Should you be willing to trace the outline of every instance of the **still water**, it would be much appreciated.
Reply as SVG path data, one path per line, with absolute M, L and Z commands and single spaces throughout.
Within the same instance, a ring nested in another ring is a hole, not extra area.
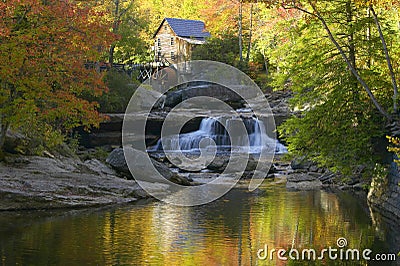
M 269 249 L 275 248 L 296 249 L 314 248 L 319 251 L 330 246 L 337 247 L 336 240 L 340 237 L 346 238 L 348 248 L 371 249 L 375 252 L 389 252 L 384 233 L 377 234 L 365 207 L 348 194 L 334 194 L 320 191 L 298 192 L 287 192 L 283 185 L 267 184 L 253 193 L 241 188 L 233 190 L 221 199 L 206 205 L 194 207 L 177 207 L 154 201 L 144 201 L 131 205 L 109 207 L 95 210 L 16 212 L 0 213 L 0 265 L 200 265 L 341 265 L 338 261 L 296 262 L 292 261 L 264 260 L 257 259 L 257 251 L 267 245 Z M 344 265 L 366 265 L 366 262 L 348 263 Z

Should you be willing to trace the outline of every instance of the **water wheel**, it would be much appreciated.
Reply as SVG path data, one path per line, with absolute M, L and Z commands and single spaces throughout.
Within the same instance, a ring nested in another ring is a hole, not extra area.
M 160 84 L 161 86 L 165 88 L 173 85 L 177 83 L 177 73 L 175 69 L 171 67 L 167 67 L 165 68 L 159 69 L 154 72 L 152 76 L 153 80 Z

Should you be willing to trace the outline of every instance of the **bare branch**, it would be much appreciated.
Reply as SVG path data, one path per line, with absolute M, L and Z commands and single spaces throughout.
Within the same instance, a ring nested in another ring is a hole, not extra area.
M 389 71 L 391 77 L 394 94 L 393 97 L 393 105 L 394 113 L 396 114 L 398 110 L 397 102 L 398 94 L 398 88 L 395 75 L 391 61 L 389 54 L 388 49 L 379 21 L 376 13 L 372 5 L 370 7 L 375 23 L 377 27 L 382 44 L 386 59 Z
M 367 83 L 366 83 L 352 64 L 339 43 L 337 42 L 325 20 L 319 12 L 315 5 L 310 1 L 308 1 L 314 12 L 309 11 L 295 5 L 294 8 L 306 13 L 314 16 L 318 18 L 322 24 L 328 35 L 328 37 L 331 41 L 334 44 L 346 63 L 351 72 L 366 91 L 371 100 L 374 105 L 383 116 L 390 120 L 390 116 L 379 103 L 375 97 Z

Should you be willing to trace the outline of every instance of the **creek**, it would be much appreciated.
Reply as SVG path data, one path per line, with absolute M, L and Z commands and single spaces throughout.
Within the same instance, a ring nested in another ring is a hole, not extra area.
M 348 243 L 347 247 L 355 249 L 371 249 L 374 253 L 390 251 L 385 238 L 397 232 L 384 231 L 378 234 L 373 226 L 364 206 L 356 199 L 348 193 L 330 193 L 322 191 L 310 191 L 288 192 L 282 183 L 264 182 L 263 186 L 253 192 L 248 192 L 245 188 L 237 187 L 221 198 L 206 205 L 191 207 L 179 207 L 156 201 L 141 201 L 136 204 L 85 210 L 64 211 L 3 212 L 0 218 L 0 260 L 2 265 L 188 265 L 286 265 L 275 258 L 261 261 L 257 257 L 257 251 L 266 245 L 270 248 L 300 249 L 313 248 L 319 251 L 330 246 L 336 247 L 337 238 L 344 237 Z M 338 261 L 327 260 L 324 265 L 339 265 Z M 359 265 L 367 262 L 351 261 L 345 265 Z M 297 265 L 309 265 L 310 262 L 300 261 Z M 294 261 L 289 261 L 287 265 L 294 265 Z

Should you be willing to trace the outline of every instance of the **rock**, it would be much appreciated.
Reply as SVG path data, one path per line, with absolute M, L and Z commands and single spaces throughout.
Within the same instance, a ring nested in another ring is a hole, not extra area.
M 259 162 L 252 156 L 249 156 L 249 158 L 245 171 L 254 171 L 257 167 Z
M 225 171 L 228 164 L 230 160 L 233 160 L 230 167 L 231 173 L 241 172 L 244 168 L 244 173 L 242 177 L 243 179 L 247 179 L 252 178 L 254 172 L 257 168 L 261 172 L 268 172 L 268 174 L 272 174 L 278 172 L 275 166 L 269 162 L 260 162 L 255 158 L 251 154 L 249 157 L 246 166 L 242 165 L 244 159 L 240 156 L 236 158 L 234 157 L 231 158 L 229 155 L 219 154 L 214 159 L 206 168 L 217 173 L 221 173 Z M 271 167 L 267 170 L 268 165 Z M 271 175 L 268 177 L 271 178 Z
M 356 184 L 359 184 L 360 183 L 360 179 L 356 177 L 352 177 L 354 178 L 350 178 L 346 183 L 346 185 L 353 186 Z
M 166 157 L 165 153 L 161 152 L 152 152 L 148 154 L 154 159 L 159 162 L 165 162 L 167 161 L 167 157 Z
M 269 174 L 279 173 L 277 172 L 279 172 L 277 168 L 274 164 L 272 164 L 269 170 Z
M 95 160 L 88 161 L 83 163 L 77 159 L 61 157 L 57 158 L 49 158 L 34 156 L 23 156 L 21 160 L 24 163 L 0 163 L 0 210 L 44 209 L 97 206 L 109 204 L 125 203 L 135 201 L 139 198 L 149 197 L 138 185 L 135 181 L 122 179 L 116 176 L 115 172 L 99 161 Z
M 253 178 L 254 174 L 254 171 L 247 171 L 242 175 L 241 179 L 245 179 L 245 180 Z
M 137 101 L 137 105 L 130 105 L 129 108 L 129 112 L 131 113 L 135 111 L 151 110 L 153 108 L 161 108 L 164 104 L 166 97 L 166 96 L 157 91 L 152 89 L 150 85 L 147 89 L 147 85 L 142 85 L 137 88 L 135 95 L 140 98 L 138 98 Z
M 201 96 L 209 96 L 220 100 L 229 103 L 233 104 L 237 107 L 242 107 L 242 101 L 241 97 L 230 89 L 220 85 L 216 84 L 198 83 L 200 84 L 195 84 L 185 88 L 182 88 L 176 91 L 168 93 L 165 100 L 165 106 L 170 107 L 174 107 L 178 104 L 188 99 Z
M 335 176 L 335 174 L 328 172 L 329 173 L 325 173 L 325 174 L 320 176 L 319 179 L 323 184 L 329 184 L 333 183 L 333 180 Z
M 20 133 L 10 130 L 8 130 L 6 134 L 5 143 L 4 141 L 3 150 L 6 152 L 14 154 L 20 153 L 18 150 L 18 148 L 20 148 L 26 145 L 26 141 L 29 139 L 26 136 Z
M 82 165 L 82 167 L 86 167 L 90 172 L 99 174 L 100 175 L 104 174 L 107 175 L 116 175 L 116 172 L 108 167 L 98 160 L 96 159 L 92 159 L 85 161 Z
M 109 165 L 117 171 L 125 175 L 131 176 L 131 174 L 127 164 L 125 160 L 124 152 L 122 148 L 117 148 L 112 151 L 107 158 L 106 161 Z
M 356 183 L 358 184 L 354 184 L 352 187 L 352 189 L 357 191 L 361 191 L 365 190 L 365 189 L 361 183 Z
M 245 171 L 242 176 L 241 179 L 247 180 L 248 179 L 252 179 L 254 176 L 255 171 Z M 268 179 L 273 179 L 275 178 L 275 174 L 271 173 L 268 173 L 266 176 L 265 174 L 260 176 L 259 174 L 259 178 L 260 177 Z
M 187 186 L 191 185 L 190 181 L 194 181 L 192 179 L 190 180 L 183 176 L 181 176 L 176 174 L 167 179 L 174 183 Z
M 370 189 L 368 193 L 368 201 L 373 213 L 377 211 L 388 220 L 398 224 L 400 220 L 400 197 L 397 196 L 400 194 L 400 173 L 398 165 L 393 161 L 393 159 L 398 159 L 397 156 L 392 155 L 393 156 L 388 175 L 386 178 L 376 177 L 373 178 Z
M 214 159 L 207 167 L 207 169 L 220 173 L 222 173 L 225 169 L 229 161 L 229 155 L 217 155 Z
M 312 165 L 309 167 L 309 171 L 311 172 L 315 172 L 318 173 L 319 171 L 318 172 L 319 168 L 317 165 Z
M 136 179 L 143 180 L 153 182 L 158 182 L 163 183 L 163 180 L 158 178 L 154 174 L 154 170 L 149 167 L 147 157 L 150 156 L 146 153 L 132 148 L 126 148 L 127 152 L 127 158 L 135 163 L 136 170 L 141 170 L 134 173 L 138 175 L 134 177 Z M 112 151 L 106 160 L 107 163 L 111 166 L 118 172 L 128 177 L 132 177 L 131 173 L 126 162 L 126 159 L 123 148 L 117 148 Z M 190 185 L 190 183 L 184 176 L 180 176 L 173 172 L 165 165 L 151 158 L 150 159 L 151 162 L 159 174 L 160 174 L 165 178 L 172 182 L 183 185 Z
M 290 174 L 289 176 L 288 174 L 287 180 L 288 182 L 292 182 L 296 183 L 308 181 L 315 181 L 316 179 L 315 177 L 307 174 Z
M 182 91 L 168 91 L 166 95 L 165 104 L 166 107 L 174 107 L 180 103 L 181 101 L 182 103 Z
M 299 157 L 301 158 L 296 158 L 291 162 L 291 166 L 293 170 L 302 169 L 306 169 L 308 170 L 312 164 L 309 160 L 308 162 L 304 157 Z
M 308 172 L 308 176 L 309 174 L 311 176 L 319 179 L 321 176 L 321 174 L 316 172 Z
M 289 175 L 288 175 L 287 179 L 286 188 L 292 190 L 311 190 L 320 189 L 322 186 L 322 182 L 315 177 L 307 174 L 305 173 L 293 173 Z
M 216 178 L 220 175 L 217 173 L 191 173 L 190 175 L 189 173 L 189 178 L 194 179 L 201 179 L 199 178 L 207 179 Z

